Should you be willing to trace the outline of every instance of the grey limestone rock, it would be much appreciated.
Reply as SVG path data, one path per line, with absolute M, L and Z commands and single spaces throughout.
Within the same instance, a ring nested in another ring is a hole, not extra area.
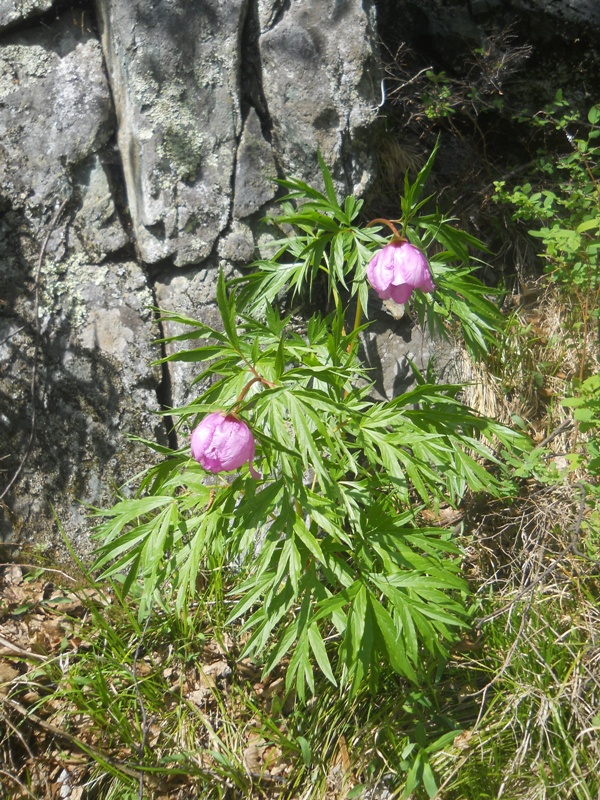
M 112 263 L 107 259 L 129 243 L 115 206 L 110 170 L 105 158 L 114 128 L 114 116 L 99 42 L 67 15 L 52 25 L 35 27 L 6 36 L 0 44 L 0 405 L 0 451 L 2 455 L 0 541 L 54 546 L 58 542 L 53 510 L 81 553 L 90 546 L 82 502 L 107 503 L 113 488 L 140 470 L 141 457 L 127 438 L 128 432 L 154 439 L 164 431 L 161 421 L 152 413 L 158 409 L 157 388 L 162 374 L 148 364 L 158 355 L 150 343 L 159 333 L 148 307 L 154 303 L 142 266 L 131 262 Z M 52 225 L 51 221 L 60 206 L 63 214 Z
M 262 69 L 262 85 L 272 127 L 272 140 L 282 172 L 311 182 L 318 181 L 316 150 L 320 151 L 342 190 L 359 194 L 365 189 L 372 176 L 366 137 L 377 114 L 380 76 L 374 41 L 374 6 L 362 0 L 259 0 L 259 44 Z
M 129 239 L 123 228 L 116 209 L 109 176 L 99 154 L 95 153 L 79 165 L 73 172 L 76 196 L 79 202 L 79 207 L 73 226 L 73 236 L 69 245 L 87 254 L 88 258 L 96 258 L 100 261 L 106 255 L 120 250 L 128 245 Z
M 38 364 L 35 391 L 36 428 L 32 448 L 19 480 L 7 497 L 0 525 L 0 539 L 8 544 L 32 542 L 56 550 L 57 540 L 53 510 L 80 553 L 89 550 L 89 526 L 82 503 L 101 505 L 110 502 L 112 489 L 135 476 L 148 456 L 128 440 L 128 434 L 165 440 L 161 419 L 152 412 L 158 411 L 157 390 L 161 373 L 148 365 L 158 355 L 150 343 L 159 333 L 148 307 L 153 300 L 141 268 L 134 263 L 112 264 L 88 263 L 81 255 L 56 261 L 50 257 L 44 262 L 39 310 L 39 338 L 29 309 L 21 302 L 0 323 L 0 360 L 3 378 L 0 393 L 0 450 L 9 456 L 3 465 L 5 481 L 13 474 L 25 450 L 33 422 L 30 390 L 33 364 Z
M 235 178 L 235 190 L 233 208 L 233 218 L 239 220 L 249 216 L 258 211 L 275 196 L 276 186 L 272 180 L 277 176 L 277 170 L 271 146 L 265 139 L 263 135 L 259 118 L 255 109 L 251 107 L 245 121 L 237 152 Z
M 248 263 L 252 261 L 255 255 L 256 247 L 252 230 L 250 226 L 238 221 L 234 221 L 229 232 L 221 239 L 219 249 L 219 256 L 228 261 L 235 263 Z
M 53 6 L 54 0 L 0 0 L 0 29 L 11 26 L 38 15 L 47 11 Z
M 159 275 L 154 283 L 157 306 L 166 311 L 175 311 L 192 319 L 200 321 L 218 330 L 222 329 L 221 319 L 215 303 L 215 282 L 219 265 L 224 271 L 226 278 L 233 278 L 233 268 L 228 262 L 211 258 L 200 268 L 190 269 Z M 193 362 L 170 362 L 169 369 L 171 388 L 171 402 L 173 407 L 184 406 L 193 400 L 207 385 L 194 385 L 194 379 L 202 370 L 201 365 Z M 163 331 L 166 337 L 177 336 L 190 328 L 165 321 Z M 175 342 L 166 345 L 166 354 L 170 355 L 178 350 L 186 349 L 194 344 Z
M 446 369 L 447 362 L 452 356 L 452 348 L 450 344 L 431 337 L 427 330 L 420 328 L 406 312 L 400 316 L 395 310 L 403 308 L 399 305 L 392 311 L 384 301 L 383 307 L 369 311 L 373 322 L 361 336 L 362 356 L 366 365 L 372 370 L 370 374 L 374 380 L 373 395 L 377 400 L 391 400 L 401 394 L 414 388 L 416 382 L 413 365 L 421 372 L 425 372 L 431 359 L 435 359 L 436 370 L 440 373 Z
M 567 23 L 586 28 L 590 27 L 596 30 L 600 30 L 600 4 L 595 0 L 514 0 L 513 5 L 515 9 L 553 18 L 555 23 Z
M 113 131 L 113 118 L 109 92 L 104 73 L 101 50 L 97 41 L 73 25 L 68 18 L 48 28 L 29 29 L 28 33 L 5 38 L 0 45 L 0 194 L 11 198 L 13 206 L 44 206 L 57 197 L 64 199 L 70 196 L 72 189 L 71 169 L 105 144 Z
M 239 104 L 239 43 L 246 0 L 204 0 L 195 4 L 181 0 L 100 0 L 98 4 L 101 21 L 103 46 L 118 119 L 118 139 L 124 170 L 129 207 L 138 248 L 144 262 L 154 263 L 170 256 L 177 266 L 198 263 L 207 258 L 230 217 L 236 144 L 241 128 Z

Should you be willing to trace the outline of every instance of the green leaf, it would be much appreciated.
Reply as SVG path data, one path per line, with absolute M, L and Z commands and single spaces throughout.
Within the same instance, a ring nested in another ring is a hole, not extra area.
M 370 601 L 377 623 L 378 628 L 381 633 L 387 654 L 391 665 L 395 671 L 416 683 L 418 679 L 417 675 L 405 655 L 404 648 L 404 644 L 396 627 L 390 615 L 376 599 L 371 596 Z
M 297 517 L 294 523 L 294 532 L 318 562 L 323 562 L 325 558 L 318 541 L 306 526 L 303 519 Z
M 318 161 L 322 173 L 327 197 L 332 205 L 338 207 L 338 202 L 330 172 L 319 151 L 317 153 Z
M 331 666 L 322 637 L 317 624 L 313 622 L 309 627 L 307 632 L 309 644 L 321 671 L 334 686 L 338 686 L 332 671 Z
M 577 232 L 580 233 L 596 229 L 600 227 L 600 218 L 594 218 L 585 221 L 579 224 L 576 229 Z
M 239 339 L 236 328 L 236 310 L 233 294 L 229 299 L 227 295 L 226 283 L 223 272 L 221 270 L 217 281 L 216 298 L 224 329 L 230 341 L 234 346 L 239 348 Z
M 437 784 L 431 767 L 428 760 L 424 758 L 423 763 L 422 779 L 424 787 L 430 799 L 433 798 L 437 795 Z
M 296 739 L 300 747 L 302 759 L 306 767 L 310 766 L 312 759 L 312 751 L 310 746 L 307 740 L 302 736 L 297 736 Z

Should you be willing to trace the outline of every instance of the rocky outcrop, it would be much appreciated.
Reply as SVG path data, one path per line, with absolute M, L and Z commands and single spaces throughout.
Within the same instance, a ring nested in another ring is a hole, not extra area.
M 545 18 L 549 21 L 553 20 L 558 25 L 565 24 L 578 26 L 588 30 L 590 29 L 600 30 L 600 5 L 594 0 L 513 0 L 512 5 L 514 9 L 532 14 L 539 18 Z
M 340 182 L 341 187 L 364 190 L 371 177 L 368 155 L 365 151 L 365 134 L 371 125 L 376 108 L 377 72 L 374 64 L 373 17 L 364 13 L 362 0 L 308 0 L 289 4 L 278 0 L 259 0 L 258 40 L 262 71 L 262 85 L 274 144 L 285 174 L 305 174 L 312 183 L 318 180 L 314 150 L 318 148 Z
M 216 270 L 231 275 L 255 257 L 268 240 L 260 221 L 277 194 L 273 178 L 290 175 L 318 183 L 317 150 L 327 162 L 339 192 L 361 194 L 373 178 L 373 134 L 381 96 L 375 12 L 376 3 L 381 35 L 392 45 L 410 38 L 415 48 L 431 52 L 441 69 L 452 69 L 470 47 L 480 47 L 493 30 L 513 25 L 520 37 L 539 40 L 539 75 L 546 76 L 556 53 L 553 35 L 564 44 L 563 74 L 572 75 L 583 57 L 584 29 L 598 30 L 598 8 L 592 0 L 422 0 L 96 0 L 95 8 L 45 0 L 0 0 L 0 513 L 0 536 L 5 543 L 54 545 L 58 537 L 54 513 L 82 553 L 90 541 L 81 503 L 106 504 L 113 489 L 144 466 L 147 453 L 128 440 L 128 435 L 174 443 L 174 436 L 155 411 L 189 401 L 192 370 L 184 365 L 148 366 L 161 353 L 152 341 L 178 330 L 157 320 L 151 306 L 160 306 L 218 325 L 214 301 Z M 392 396 L 404 382 L 407 357 L 427 360 L 432 343 L 419 340 L 404 322 L 377 324 L 364 340 L 365 356 L 383 373 L 377 387 L 383 396 Z
M 240 40 L 247 0 L 229 0 L 217 3 L 153 3 L 146 0 L 100 0 L 99 5 L 103 46 L 114 99 L 118 123 L 118 144 L 123 162 L 128 201 L 136 242 L 142 260 L 151 264 L 169 257 L 177 266 L 199 263 L 207 257 L 230 218 L 236 145 L 242 126 L 239 92 Z
M 100 151 L 113 133 L 113 117 L 109 90 L 104 74 L 101 50 L 96 39 L 67 22 L 5 38 L 0 49 L 0 192 L 14 207 L 41 208 L 51 204 L 56 197 L 63 199 L 70 195 L 73 183 L 71 169 L 92 154 Z
M 359 141 L 373 121 L 373 19 L 364 12 L 361 0 L 318 0 L 290 3 L 238 0 L 189 5 L 179 2 L 151 4 L 144 0 L 99 0 L 102 40 L 118 121 L 118 143 L 123 162 L 128 201 L 137 245 L 143 262 L 152 264 L 169 257 L 177 267 L 199 263 L 206 259 L 232 219 L 249 216 L 272 196 L 275 171 L 316 178 L 316 152 L 318 148 L 348 189 L 363 190 L 371 177 L 370 161 Z
M 49 10 L 52 7 L 54 0 L 0 0 L 0 29 L 15 25 Z
M 372 177 L 372 155 L 365 142 L 377 112 L 373 91 L 378 82 L 372 4 L 361 0 L 211 0 L 191 4 L 182 0 L 97 0 L 96 10 L 51 8 L 50 0 L 0 0 L 0 262 L 0 365 L 1 540 L 8 543 L 54 546 L 58 539 L 55 516 L 82 553 L 90 546 L 84 504 L 108 504 L 111 492 L 145 465 L 148 451 L 130 442 L 128 434 L 166 442 L 170 434 L 157 410 L 186 400 L 192 372 L 183 365 L 166 368 L 148 366 L 162 354 L 152 342 L 164 332 L 150 307 L 160 305 L 218 325 L 214 302 L 217 269 L 231 271 L 254 258 L 260 233 L 259 221 L 277 192 L 273 178 L 287 174 L 314 181 L 320 149 L 342 190 L 361 192 Z
M 54 512 L 72 535 L 82 529 L 83 503 L 107 502 L 112 487 L 139 469 L 139 457 L 128 443 L 126 432 L 156 436 L 157 387 L 162 376 L 148 366 L 154 354 L 151 343 L 159 333 L 147 308 L 153 300 L 142 265 L 112 258 L 130 242 L 116 209 L 109 166 L 114 115 L 99 42 L 90 31 L 67 19 L 5 37 L 0 50 L 0 193 L 3 215 L 0 230 L 0 276 L 3 305 L 0 321 L 0 361 L 2 368 L 0 403 L 0 447 L 3 458 L 3 518 L 1 531 L 3 540 L 34 541 L 40 546 L 56 541 Z
M 534 67 L 538 65 L 538 55 L 548 81 L 560 80 L 564 85 L 563 63 L 569 49 L 573 50 L 579 64 L 581 53 L 588 53 L 586 68 L 597 56 L 589 50 L 594 49 L 600 24 L 600 4 L 595 0 L 469 0 L 377 0 L 382 36 L 387 42 L 396 44 L 400 42 L 418 47 L 424 58 L 433 60 L 434 69 L 462 69 L 473 65 L 473 52 L 489 45 L 489 39 L 505 30 L 514 44 L 520 43 L 534 47 L 534 57 L 531 62 Z M 553 59 L 546 64 L 543 57 L 545 53 Z

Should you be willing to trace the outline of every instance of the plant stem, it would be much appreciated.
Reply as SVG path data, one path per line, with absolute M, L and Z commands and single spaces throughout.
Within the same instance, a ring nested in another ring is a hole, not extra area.
M 362 310 L 363 312 L 362 305 L 357 293 L 357 303 L 354 320 L 353 331 L 355 332 L 359 327 L 361 323 L 362 319 Z
M 369 227 L 376 224 L 383 224 L 387 226 L 391 229 L 393 233 L 393 237 L 392 241 L 401 242 L 406 241 L 404 237 L 398 233 L 398 231 L 393 222 L 384 218 L 376 218 L 367 223 L 365 227 Z M 399 220 L 395 220 L 394 222 L 399 222 Z
M 275 384 L 259 375 L 253 367 L 249 363 L 248 365 L 254 376 L 243 388 L 238 397 L 230 413 L 235 416 L 245 396 L 253 384 L 260 382 L 267 386 L 269 388 L 274 388 Z

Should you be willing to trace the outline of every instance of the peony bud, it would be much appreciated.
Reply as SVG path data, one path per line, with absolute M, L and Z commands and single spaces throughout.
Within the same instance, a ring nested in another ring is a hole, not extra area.
M 220 412 L 214 412 L 207 415 L 193 431 L 190 438 L 192 456 L 203 468 L 212 473 L 216 473 L 238 469 L 248 461 L 252 478 L 261 478 L 252 465 L 255 453 L 255 442 L 249 427 L 246 423 L 232 415 L 226 415 Z
M 395 303 L 406 303 L 414 289 L 418 289 L 424 292 L 433 292 L 435 288 L 427 259 L 419 249 L 407 242 L 392 241 L 376 253 L 369 262 L 366 272 L 369 281 L 381 299 L 391 298 Z

